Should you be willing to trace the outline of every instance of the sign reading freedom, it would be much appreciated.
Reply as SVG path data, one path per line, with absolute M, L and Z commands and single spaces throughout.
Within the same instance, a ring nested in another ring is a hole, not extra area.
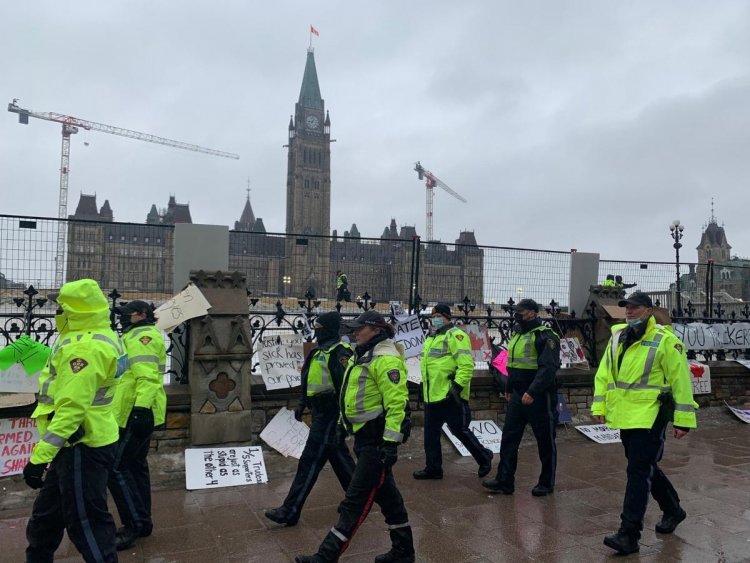
M 750 348 L 750 323 L 746 322 L 710 324 L 701 323 L 677 324 L 672 325 L 675 333 L 683 342 L 689 350 L 715 350 L 719 349 L 728 350 Z

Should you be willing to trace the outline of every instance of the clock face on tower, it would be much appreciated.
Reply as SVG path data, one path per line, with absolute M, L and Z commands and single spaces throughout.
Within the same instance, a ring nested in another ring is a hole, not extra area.
M 317 129 L 319 125 L 319 121 L 317 117 L 313 115 L 311 115 L 306 117 L 305 122 L 307 128 L 310 129 Z

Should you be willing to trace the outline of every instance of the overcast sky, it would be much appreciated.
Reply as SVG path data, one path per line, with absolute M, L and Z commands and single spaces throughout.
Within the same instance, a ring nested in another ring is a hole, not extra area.
M 152 203 L 164 207 L 171 193 L 190 206 L 194 223 L 231 224 L 240 217 L 249 176 L 253 209 L 271 232 L 285 230 L 286 137 L 304 70 L 310 23 L 321 32 L 313 41 L 321 91 L 332 120 L 332 227 L 341 233 L 356 222 L 363 236 L 379 236 L 392 217 L 425 233 L 425 191 L 412 169 L 416 159 L 469 201 L 464 205 L 438 189 L 435 195 L 435 235 L 445 241 L 455 241 L 460 230 L 474 230 L 480 244 L 599 252 L 608 259 L 672 260 L 668 224 L 678 218 L 686 225 L 684 259 L 695 260 L 701 227 L 709 218 L 711 196 L 736 254 L 750 255 L 747 182 L 750 174 L 750 3 L 737 1 L 472 1 L 353 2 L 349 1 L 203 2 L 181 0 L 153 2 L 7 2 L 0 20 L 0 104 L 17 97 L 24 108 L 62 113 L 240 154 L 238 162 L 93 132 L 72 137 L 69 212 L 73 212 L 81 193 L 96 193 L 99 205 L 109 198 L 116 220 L 143 222 Z M 3 110 L 0 116 L 0 184 L 3 213 L 57 216 L 61 132 L 56 124 L 35 120 L 25 127 Z

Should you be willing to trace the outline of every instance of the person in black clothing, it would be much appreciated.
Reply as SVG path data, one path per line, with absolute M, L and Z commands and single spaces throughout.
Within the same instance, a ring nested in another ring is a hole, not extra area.
M 615 287 L 618 289 L 628 289 L 637 286 L 637 283 L 625 284 L 621 275 L 616 275 L 614 279 L 615 281 Z
M 501 443 L 500 461 L 496 478 L 483 481 L 483 486 L 493 492 L 512 494 L 518 457 L 518 450 L 527 423 L 531 424 L 537 443 L 542 468 L 538 483 L 532 490 L 533 496 L 546 496 L 554 491 L 556 464 L 556 426 L 558 421 L 556 379 L 556 373 L 560 365 L 560 346 L 559 337 L 538 319 L 539 305 L 531 299 L 523 299 L 516 306 L 514 317 L 518 326 L 517 331 L 508 344 L 508 375 L 505 397 L 508 402 Z
M 308 439 L 301 455 L 296 475 L 282 506 L 265 511 L 265 516 L 276 523 L 292 526 L 297 524 L 304 502 L 311 491 L 323 466 L 329 461 L 343 489 L 347 489 L 351 481 L 355 463 L 344 440 L 345 435 L 337 431 L 339 415 L 338 398 L 348 362 L 353 353 L 350 346 L 339 341 L 340 317 L 339 312 L 329 312 L 319 316 L 313 325 L 318 346 L 308 354 L 302 369 L 302 391 L 299 403 L 294 412 L 296 420 L 300 421 L 306 408 L 310 406 L 312 413 L 312 423 Z

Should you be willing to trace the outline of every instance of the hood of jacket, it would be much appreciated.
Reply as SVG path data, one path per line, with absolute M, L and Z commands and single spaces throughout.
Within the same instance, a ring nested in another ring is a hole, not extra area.
M 65 330 L 70 331 L 101 329 L 110 329 L 109 313 L 110 315 L 109 304 L 97 282 L 91 279 L 83 279 L 63 284 L 57 297 L 57 303 L 63 311 L 67 324 Z
M 387 339 L 377 343 L 373 350 L 373 356 L 393 356 L 400 357 L 403 361 L 405 354 L 405 349 L 403 345 L 390 339 Z

